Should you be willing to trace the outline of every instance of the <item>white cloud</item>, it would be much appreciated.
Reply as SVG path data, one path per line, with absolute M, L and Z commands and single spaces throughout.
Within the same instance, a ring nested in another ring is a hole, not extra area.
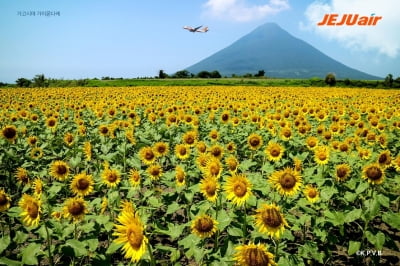
M 400 19 L 396 7 L 399 0 L 380 0 L 379 3 L 375 0 L 331 0 L 327 2 L 316 1 L 309 5 L 305 13 L 307 19 L 307 23 L 301 23 L 301 27 L 312 30 L 324 37 L 338 41 L 345 46 L 356 50 L 369 51 L 377 51 L 381 54 L 394 58 L 400 53 L 400 34 L 397 33 L 400 26 Z M 325 14 L 329 14 L 334 13 L 339 14 L 338 20 L 340 20 L 342 14 L 358 14 L 361 16 L 369 16 L 374 13 L 377 16 L 383 16 L 375 26 L 317 26 L 317 23 L 321 21 Z
M 242 22 L 260 19 L 272 14 L 275 14 L 281 11 L 285 10 L 289 8 L 288 0 L 273 0 L 265 1 L 265 4 L 252 4 L 245 0 L 209 0 L 204 4 L 206 14 L 217 18 Z

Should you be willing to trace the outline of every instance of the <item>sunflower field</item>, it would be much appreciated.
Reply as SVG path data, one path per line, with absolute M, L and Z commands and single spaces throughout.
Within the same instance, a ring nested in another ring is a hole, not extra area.
M 0 90 L 0 264 L 11 265 L 320 265 L 400 265 L 400 91 L 363 89 L 217 86 L 156 87 L 10 89 Z

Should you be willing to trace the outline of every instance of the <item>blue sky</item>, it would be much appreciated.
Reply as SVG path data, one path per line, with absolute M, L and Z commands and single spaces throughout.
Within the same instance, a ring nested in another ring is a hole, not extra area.
M 394 7 L 398 4 L 396 0 L 337 0 L 315 1 L 281 0 L 154 0 L 140 1 L 118 0 L 86 0 L 82 1 L 50 0 L 0 0 L 0 81 L 12 83 L 20 77 L 31 78 L 42 73 L 51 78 L 78 79 L 108 76 L 130 78 L 148 76 L 156 76 L 161 69 L 170 74 L 183 69 L 226 47 L 258 26 L 268 22 L 275 22 L 291 34 L 309 43 L 329 56 L 349 66 L 368 73 L 383 77 L 390 73 L 395 77 L 400 76 L 400 38 L 398 32 L 400 25 L 400 19 Z M 373 13 L 384 16 L 382 20 L 376 27 L 317 27 L 316 25 L 325 13 L 357 13 L 368 16 Z M 210 28 L 210 32 L 193 34 L 182 29 L 184 25 L 195 26 L 203 25 Z M 58 11 L 60 15 L 47 16 L 38 15 L 38 11 Z M 23 16 L 24 11 L 34 11 L 36 16 Z

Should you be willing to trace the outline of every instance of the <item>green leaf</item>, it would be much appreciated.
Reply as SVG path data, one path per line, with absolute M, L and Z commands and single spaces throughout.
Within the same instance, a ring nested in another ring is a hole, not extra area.
M 239 169 L 243 172 L 248 171 L 250 168 L 251 167 L 257 164 L 258 163 L 253 160 L 248 159 L 243 161 L 242 161 L 239 166 Z
M 105 215 L 99 215 L 97 216 L 96 216 L 95 220 L 98 224 L 103 225 L 107 223 L 110 219 L 110 217 Z
M 9 259 L 5 257 L 0 257 L 0 264 L 3 264 L 9 266 L 21 266 L 22 264 L 21 262 Z
M 223 231 L 232 221 L 232 219 L 224 209 L 223 209 L 218 212 L 218 216 L 217 223 L 218 221 L 218 226 L 217 226 L 220 231 Z
M 9 235 L 7 235 L 3 236 L 0 240 L 0 254 L 8 247 L 11 241 L 11 240 Z
M 332 187 L 326 187 L 321 189 L 321 199 L 324 201 L 329 201 L 331 197 L 337 193 L 338 192 L 336 188 Z
M 23 232 L 24 231 L 17 231 L 13 240 L 15 242 L 18 244 L 24 243 L 27 239 L 28 238 L 28 234 Z
M 350 256 L 354 254 L 358 251 L 359 251 L 359 250 L 361 246 L 361 242 L 355 241 L 349 241 L 348 254 Z
M 106 254 L 109 255 L 114 254 L 117 250 L 123 246 L 123 244 L 118 244 L 114 242 L 112 242 L 109 246 L 106 251 Z
M 157 198 L 153 196 L 149 198 L 148 201 L 149 205 L 153 207 L 157 208 L 163 205 L 163 203 Z
M 326 211 L 325 212 L 325 217 L 329 218 L 328 219 L 334 226 L 343 225 L 345 220 L 345 217 L 343 212 L 331 212 L 328 210 Z
M 76 168 L 79 164 L 81 161 L 81 157 L 80 159 L 81 154 L 78 154 L 77 156 L 70 159 L 69 162 L 69 163 L 72 168 Z
M 14 218 L 19 217 L 21 212 L 21 208 L 19 207 L 11 207 L 9 210 L 8 208 L 7 215 L 10 217 Z
M 36 243 L 32 243 L 27 246 L 27 247 L 23 249 L 22 254 L 22 264 L 32 265 L 36 265 L 38 264 L 37 255 L 41 250 L 41 245 Z
M 383 206 L 387 208 L 389 208 L 390 202 L 389 198 L 384 195 L 380 194 L 378 196 L 377 194 L 377 199 L 379 203 Z
M 87 254 L 87 250 L 84 243 L 79 241 L 75 239 L 70 239 L 66 241 L 66 245 L 71 247 L 73 249 L 75 256 L 79 257 L 88 255 Z
M 398 230 L 400 230 L 400 213 L 386 213 L 382 215 L 382 220 L 389 225 L 394 228 Z
M 357 197 L 357 195 L 358 194 L 347 191 L 344 196 L 345 200 L 350 203 L 354 202 L 354 201 Z
M 94 239 L 89 239 L 85 240 L 86 243 L 89 249 L 89 251 L 93 252 L 97 249 L 99 242 L 97 238 L 92 238 Z
M 176 202 L 174 202 L 168 206 L 166 214 L 170 214 L 175 212 L 180 209 L 181 209 L 181 205 Z
M 49 200 L 50 199 L 58 195 L 58 194 L 62 188 L 62 185 L 59 183 L 55 183 L 47 190 L 48 196 Z
M 189 249 L 190 247 L 194 247 L 199 243 L 201 239 L 198 237 L 192 234 L 189 234 L 189 235 L 178 242 L 178 244 L 183 246 L 185 249 Z
M 227 231 L 230 236 L 237 236 L 242 237 L 243 235 L 243 230 L 236 227 L 229 227 Z
M 351 211 L 346 213 L 345 217 L 345 221 L 346 223 L 350 223 L 360 218 L 362 214 L 362 209 L 355 209 Z
M 385 242 L 385 237 L 384 233 L 380 232 L 379 231 L 376 235 L 376 239 L 375 248 L 378 250 L 382 250 L 382 248 Z
M 88 223 L 87 223 L 81 226 L 80 228 L 81 228 L 83 232 L 88 233 L 89 233 L 95 230 L 95 224 L 94 222 L 90 222 Z
M 366 182 L 361 182 L 356 189 L 356 194 L 358 194 L 358 195 L 365 191 L 369 186 L 370 185 Z
M 184 224 L 175 224 L 169 223 L 168 227 L 169 235 L 170 236 L 172 240 L 174 240 L 178 238 L 182 235 L 182 232 L 186 225 Z

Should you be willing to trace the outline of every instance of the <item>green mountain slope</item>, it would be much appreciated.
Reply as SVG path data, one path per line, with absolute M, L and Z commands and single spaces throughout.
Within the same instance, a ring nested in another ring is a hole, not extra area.
M 331 72 L 335 73 L 338 79 L 382 79 L 348 67 L 329 57 L 307 43 L 294 37 L 274 23 L 267 23 L 262 25 L 229 46 L 221 50 L 207 58 L 187 68 L 187 70 L 193 73 L 197 73 L 203 70 L 210 71 L 217 70 L 224 76 L 231 76 L 232 74 L 241 75 L 248 73 L 256 74 L 259 70 L 264 70 L 269 77 L 293 78 L 304 78 L 319 77 L 324 78 L 327 73 Z

